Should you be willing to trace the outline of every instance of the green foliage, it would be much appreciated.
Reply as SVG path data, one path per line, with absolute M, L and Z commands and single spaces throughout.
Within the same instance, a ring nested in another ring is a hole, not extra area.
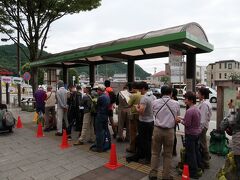
M 170 77 L 168 76 L 162 76 L 160 80 L 161 80 L 161 82 L 165 83 L 163 84 L 168 84 L 170 81 Z
M 2 32 L 9 36 L 12 40 L 16 42 L 16 40 L 11 33 L 18 30 L 21 38 L 24 42 L 28 48 L 29 55 L 28 58 L 30 62 L 38 60 L 42 55 L 43 48 L 47 39 L 47 35 L 49 31 L 51 24 L 55 21 L 66 15 L 77 13 L 84 11 L 89 11 L 98 7 L 101 5 L 101 0 L 16 0 L 0 0 L 0 32 Z M 26 55 L 28 54 L 24 52 Z
M 127 64 L 126 64 L 119 62 L 120 63 L 115 63 L 99 65 L 98 66 L 95 70 L 99 72 L 97 73 L 108 77 L 113 77 L 114 74 L 127 74 Z M 149 76 L 152 75 L 148 73 L 142 69 L 139 65 L 135 64 L 135 69 L 136 77 L 140 77 L 141 80 L 147 79 L 145 78 Z M 76 68 L 77 72 L 80 74 L 89 74 L 89 70 L 88 67 L 78 67 L 80 68 Z

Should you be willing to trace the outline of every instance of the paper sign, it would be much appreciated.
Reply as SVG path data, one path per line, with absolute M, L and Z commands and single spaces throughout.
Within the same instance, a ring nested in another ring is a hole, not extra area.
M 1 76 L 1 81 L 7 83 L 11 83 L 12 81 L 12 77 L 10 76 Z

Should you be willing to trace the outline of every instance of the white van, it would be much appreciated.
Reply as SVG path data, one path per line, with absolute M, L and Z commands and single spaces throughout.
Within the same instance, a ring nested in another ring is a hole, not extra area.
M 212 88 L 208 86 L 206 86 L 196 85 L 196 93 L 198 90 L 198 88 L 203 87 L 207 88 L 207 90 L 208 88 L 210 93 L 209 94 L 209 99 L 210 103 L 217 103 L 217 94 L 216 90 L 215 90 Z M 183 94 L 187 93 L 186 92 L 186 85 L 183 90 Z

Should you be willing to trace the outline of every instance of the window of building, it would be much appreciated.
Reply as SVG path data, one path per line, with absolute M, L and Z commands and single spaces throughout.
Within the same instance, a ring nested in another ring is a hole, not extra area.
M 219 63 L 219 69 L 221 69 L 221 63 Z
M 227 79 L 227 73 L 224 73 L 224 78 Z
M 221 79 L 221 73 L 219 73 L 219 79 Z
M 211 65 L 211 69 L 213 69 L 213 65 Z
M 227 62 L 225 62 L 225 70 L 227 67 Z
M 232 64 L 230 62 L 228 65 L 228 69 L 232 69 Z
M 235 61 L 235 69 L 237 67 L 237 63 Z
M 239 65 L 240 63 L 238 63 L 238 68 L 239 70 Z
M 211 74 L 211 79 L 213 79 L 213 74 Z

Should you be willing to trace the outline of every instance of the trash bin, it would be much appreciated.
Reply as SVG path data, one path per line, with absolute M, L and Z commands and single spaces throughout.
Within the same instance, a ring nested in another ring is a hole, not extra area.
M 27 101 L 27 106 L 26 110 L 27 112 L 31 112 L 35 111 L 35 100 L 34 102 L 33 98 L 29 98 Z
M 13 99 L 13 105 L 16 106 L 17 106 L 18 101 L 17 96 L 14 96 Z
M 22 97 L 21 104 L 21 110 L 23 111 L 27 111 L 27 99 L 23 98 Z

